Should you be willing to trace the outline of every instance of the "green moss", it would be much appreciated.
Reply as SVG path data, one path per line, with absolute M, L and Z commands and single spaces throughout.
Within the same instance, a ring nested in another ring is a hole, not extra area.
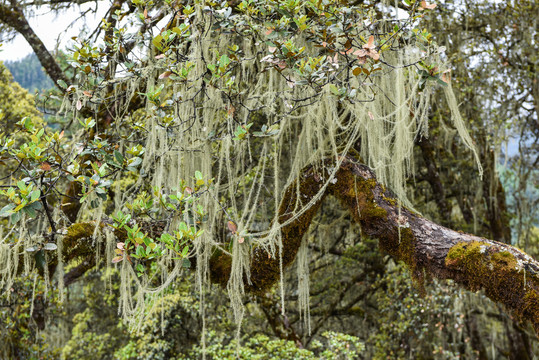
M 518 262 L 514 255 L 497 245 L 479 241 L 459 242 L 451 248 L 446 256 L 445 263 L 448 268 L 460 272 L 460 282 L 473 291 L 484 289 L 487 296 L 493 300 L 504 303 L 521 319 L 531 320 L 536 328 L 539 329 L 539 295 L 537 291 L 539 287 L 539 279 L 525 269 L 519 267 Z
M 78 213 L 81 207 L 81 203 L 79 201 L 79 195 L 82 190 L 81 184 L 76 181 L 72 181 L 69 185 L 66 194 L 62 200 L 62 210 L 69 220 L 73 223 L 76 221 Z
M 64 261 L 68 261 L 77 258 L 93 254 L 95 250 L 92 241 L 82 241 L 86 238 L 91 238 L 95 232 L 96 222 L 85 222 L 83 223 L 76 223 L 69 227 L 67 233 L 64 237 L 63 245 L 64 251 Z M 102 228 L 105 226 L 102 223 L 98 225 Z
M 534 319 L 533 324 L 537 333 L 539 333 L 539 294 L 534 291 L 528 291 L 524 296 L 523 305 L 521 311 L 525 314 L 531 314 L 531 318 Z
M 349 171 L 339 171 L 337 174 L 337 183 L 329 189 L 335 195 L 346 205 L 348 209 L 352 210 L 352 214 L 357 221 L 358 221 L 376 218 L 383 218 L 387 217 L 387 211 L 375 202 L 373 191 L 378 184 L 375 179 L 358 179 Z M 357 208 L 361 209 L 359 214 Z
M 485 242 L 471 241 L 473 242 L 461 242 L 453 246 L 449 251 L 446 257 L 446 265 L 450 267 L 457 267 L 465 270 L 477 272 L 483 274 L 487 271 L 491 272 L 494 267 L 498 271 L 518 271 L 516 258 L 510 252 L 506 251 L 498 251 L 500 248 Z
M 383 196 L 383 200 L 392 205 L 393 206 L 398 206 L 398 203 L 396 199 L 394 198 L 386 197 L 384 194 Z
M 64 244 L 72 244 L 77 241 L 83 238 L 92 236 L 95 230 L 96 225 L 95 222 L 87 222 L 83 223 L 76 223 L 69 227 L 67 233 L 64 238 Z
M 401 228 L 400 237 L 400 242 L 398 248 L 398 258 L 409 266 L 413 269 L 415 269 L 416 265 L 414 254 L 415 252 L 415 239 L 413 234 L 410 228 Z
M 498 252 L 491 255 L 491 260 L 499 264 L 504 264 L 509 268 L 514 268 L 516 269 L 518 264 L 515 258 L 512 254 L 507 251 L 501 251 L 503 252 Z
M 446 264 L 449 265 L 448 262 L 457 262 L 461 265 L 473 264 L 477 262 L 477 257 L 481 256 L 482 250 L 481 246 L 488 246 L 488 244 L 484 242 L 479 242 L 474 241 L 470 242 L 461 242 L 453 246 L 449 251 L 446 257 Z

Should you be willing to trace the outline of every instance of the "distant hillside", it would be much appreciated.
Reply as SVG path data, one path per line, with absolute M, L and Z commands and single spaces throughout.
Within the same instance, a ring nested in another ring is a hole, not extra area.
M 14 61 L 7 61 L 3 64 L 9 69 L 13 76 L 15 81 L 19 83 L 24 88 L 30 91 L 49 89 L 53 87 L 54 85 L 53 81 L 46 75 L 36 55 L 32 53 L 20 60 Z

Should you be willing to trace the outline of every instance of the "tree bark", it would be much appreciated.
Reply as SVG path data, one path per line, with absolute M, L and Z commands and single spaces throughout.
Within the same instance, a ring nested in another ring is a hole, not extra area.
M 422 138 L 416 142 L 419 146 L 427 171 L 427 175 L 426 179 L 432 189 L 432 193 L 440 214 L 441 216 L 441 224 L 445 226 L 451 227 L 452 223 L 451 216 L 451 209 L 447 200 L 446 195 L 445 187 L 444 187 L 440 178 L 440 173 L 435 160 L 435 151 L 431 141 L 429 138 Z
M 399 207 L 398 202 L 389 191 L 377 182 L 373 171 L 366 166 L 357 163 L 351 158 L 345 158 L 336 176 L 336 183 L 328 186 L 324 195 L 332 195 L 338 198 L 344 206 L 348 208 L 354 220 L 362 226 L 362 234 L 378 239 L 380 248 L 398 260 L 404 261 L 410 268 L 414 277 L 421 282 L 425 274 L 442 279 L 451 279 L 472 291 L 485 290 L 486 295 L 495 301 L 502 303 L 519 318 L 531 321 L 539 333 L 539 263 L 523 252 L 507 244 L 452 230 L 432 222 L 404 207 Z M 306 204 L 322 187 L 328 170 L 308 166 L 296 182 L 287 187 L 279 212 L 279 222 L 283 223 L 292 217 L 291 209 L 303 198 Z M 250 282 L 246 287 L 253 292 L 264 292 L 279 279 L 280 259 L 269 258 L 264 249 L 257 248 L 253 250 Z M 282 261 L 284 267 L 292 263 L 301 243 L 302 238 L 320 205 L 323 197 L 298 218 L 281 230 L 283 245 Z M 214 282 L 226 285 L 231 270 L 231 258 L 225 254 L 217 254 L 211 260 L 211 277 Z
M 352 157 L 345 157 L 335 177 L 321 197 L 297 218 L 281 228 L 283 246 L 282 259 L 271 257 L 263 248 L 253 248 L 252 253 L 250 282 L 246 282 L 246 290 L 263 295 L 280 277 L 280 260 L 284 268 L 292 263 L 300 246 L 302 238 L 326 195 L 336 196 L 350 212 L 353 219 L 362 226 L 362 234 L 379 240 L 379 247 L 397 260 L 404 261 L 409 267 L 414 278 L 421 284 L 426 274 L 441 279 L 450 279 L 472 291 L 484 290 L 486 295 L 493 300 L 503 304 L 517 317 L 531 322 L 539 335 L 539 263 L 523 252 L 507 244 L 452 230 L 435 223 L 402 206 L 384 186 L 377 182 L 374 172 L 366 166 L 358 163 Z M 323 166 L 310 166 L 304 169 L 299 178 L 286 189 L 279 211 L 279 223 L 283 223 L 292 218 L 297 205 L 307 204 L 322 188 L 329 178 L 328 169 L 336 164 L 328 160 Z M 213 282 L 226 286 L 231 272 L 231 258 L 227 254 L 216 252 L 210 260 L 210 277 Z M 94 226 L 75 224 L 67 232 L 64 248 L 68 253 L 77 241 L 92 236 Z M 92 249 L 87 246 L 75 247 L 77 258 Z M 69 260 L 72 256 L 66 252 L 64 260 Z M 246 242 L 239 246 L 249 246 Z

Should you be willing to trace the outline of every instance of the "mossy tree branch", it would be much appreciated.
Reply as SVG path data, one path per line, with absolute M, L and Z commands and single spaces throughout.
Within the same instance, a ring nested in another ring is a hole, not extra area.
M 308 229 L 325 196 L 334 195 L 349 210 L 354 220 L 361 225 L 362 234 L 379 240 L 379 247 L 397 260 L 404 261 L 410 268 L 415 279 L 422 280 L 425 274 L 441 279 L 450 279 L 472 291 L 483 289 L 488 297 L 497 302 L 502 303 L 520 319 L 531 321 L 539 334 L 539 263 L 523 252 L 509 245 L 449 229 L 435 223 L 404 207 L 399 206 L 397 201 L 387 189 L 377 181 L 373 171 L 349 158 L 345 158 L 336 174 L 336 182 L 328 186 L 323 197 L 295 220 L 281 229 L 283 245 L 282 254 L 283 266 L 290 265 L 294 260 L 304 235 Z M 310 166 L 303 170 L 299 179 L 286 189 L 279 211 L 279 222 L 283 223 L 292 217 L 297 204 L 306 204 L 323 186 L 328 177 L 327 167 Z M 254 248 L 252 255 L 250 283 L 246 284 L 248 290 L 255 293 L 264 293 L 280 278 L 280 258 L 270 257 L 262 248 Z M 210 274 L 213 282 L 226 286 L 231 272 L 231 257 L 222 253 L 216 253 L 210 260 Z M 91 236 L 94 225 L 79 233 L 73 226 L 66 237 L 71 245 L 64 245 L 65 250 L 73 247 L 80 234 L 80 238 Z M 91 248 L 74 248 L 79 252 L 75 256 L 81 256 L 83 251 Z M 66 253 L 65 261 L 74 257 Z
M 405 261 L 416 279 L 422 279 L 425 273 L 440 279 L 451 279 L 472 291 L 483 289 L 488 297 L 503 304 L 522 319 L 531 321 L 539 334 L 539 263 L 523 252 L 509 245 L 452 230 L 432 222 L 404 207 L 399 208 L 397 200 L 378 182 L 372 169 L 346 158 L 336 176 L 336 183 L 329 186 L 325 195 L 336 196 L 350 212 L 354 220 L 361 225 L 363 235 L 378 239 L 380 248 L 397 260 Z M 302 173 L 297 191 L 297 183 L 290 185 L 285 194 L 279 211 L 281 223 L 293 216 L 288 209 L 294 209 L 298 196 L 306 203 L 322 188 L 325 172 L 308 166 Z M 269 258 L 263 249 L 254 249 L 251 267 L 251 282 L 247 288 L 255 292 L 264 292 L 279 279 L 279 259 Z M 289 265 L 293 261 L 301 243 L 302 238 L 322 202 L 323 198 L 295 221 L 282 229 L 283 247 L 283 266 Z M 211 275 L 213 281 L 225 285 L 230 273 L 231 260 L 226 254 L 220 254 L 211 260 Z

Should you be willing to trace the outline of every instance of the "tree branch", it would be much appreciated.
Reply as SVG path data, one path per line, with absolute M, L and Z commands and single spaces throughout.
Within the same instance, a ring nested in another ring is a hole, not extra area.
M 334 195 L 350 211 L 352 218 L 362 226 L 362 234 L 379 240 L 379 247 L 397 260 L 403 261 L 410 267 L 413 277 L 421 283 L 425 274 L 442 279 L 451 279 L 472 291 L 483 289 L 489 298 L 504 305 L 521 319 L 531 321 L 539 334 L 539 263 L 523 252 L 509 245 L 449 229 L 435 223 L 404 207 L 399 207 L 397 199 L 377 181 L 373 171 L 366 166 L 356 163 L 353 158 L 345 157 L 336 175 L 336 182 L 328 186 L 323 196 L 295 220 L 281 229 L 283 246 L 282 253 L 282 266 L 290 265 L 295 258 L 303 237 L 326 195 Z M 322 187 L 329 174 L 327 169 L 335 165 L 327 160 L 324 166 L 310 166 L 304 169 L 299 178 L 286 189 L 279 211 L 279 222 L 283 223 L 293 217 L 292 210 L 296 208 L 296 203 L 306 203 L 313 198 Z M 252 252 L 250 283 L 245 284 L 248 291 L 263 295 L 280 277 L 280 258 L 270 257 L 263 248 L 255 248 Z M 95 224 L 73 224 L 65 238 L 68 243 L 63 248 L 76 250 L 75 255 L 65 254 L 64 260 L 93 253 L 93 249 L 86 240 L 77 246 L 78 241 L 92 236 Z M 231 257 L 217 251 L 210 260 L 210 277 L 213 282 L 226 286 L 231 272 Z
M 539 263 L 523 252 L 509 245 L 449 229 L 428 220 L 404 207 L 399 208 L 397 200 L 377 181 L 373 171 L 349 158 L 345 158 L 336 176 L 336 183 L 327 188 L 326 193 L 337 197 L 350 212 L 354 220 L 362 226 L 362 234 L 378 239 L 380 248 L 398 260 L 404 261 L 410 268 L 414 277 L 421 281 L 425 273 L 441 279 L 451 279 L 472 291 L 483 289 L 489 298 L 504 305 L 522 319 L 531 321 L 539 334 Z M 299 179 L 286 190 L 279 212 L 282 224 L 293 216 L 288 209 L 294 209 L 297 199 L 311 199 L 322 187 L 327 172 L 311 166 L 304 169 Z M 255 248 L 253 252 L 251 267 L 251 283 L 246 285 L 250 291 L 259 293 L 265 291 L 279 279 L 279 259 L 268 258 L 268 254 L 262 248 Z M 321 203 L 322 198 L 296 220 L 282 229 L 283 253 L 283 267 L 291 264 L 299 248 L 301 241 Z M 225 254 L 217 254 L 212 259 L 210 265 L 212 280 L 223 285 L 227 283 L 231 268 L 231 258 Z
M 46 48 L 44 44 L 30 26 L 26 18 L 21 10 L 14 6 L 10 8 L 6 5 L 0 4 L 0 21 L 13 28 L 19 33 L 23 35 L 34 51 L 45 70 L 58 87 L 57 80 L 62 80 L 67 83 L 68 79 L 67 78 L 53 57 Z

